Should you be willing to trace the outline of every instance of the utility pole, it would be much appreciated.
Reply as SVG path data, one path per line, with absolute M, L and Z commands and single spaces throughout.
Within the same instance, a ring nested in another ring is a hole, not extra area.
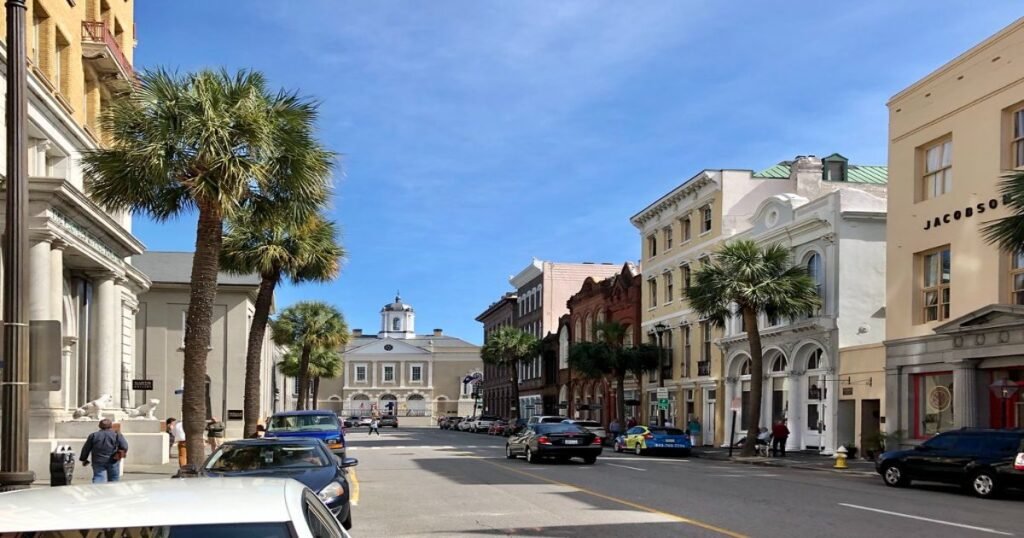
M 662 323 L 658 323 L 655 327 L 658 349 L 658 374 L 659 388 L 664 388 L 664 350 L 662 342 L 663 335 L 669 328 Z M 658 425 L 664 427 L 666 422 L 666 410 L 662 406 L 659 400 L 658 411 L 659 420 Z
M 26 259 L 28 239 L 27 226 L 28 200 L 26 120 L 27 97 L 26 93 L 25 0 L 6 0 L 7 55 L 6 118 L 7 151 L 6 187 L 6 233 L 3 244 L 4 259 L 3 286 L 3 357 L 5 361 L 0 389 L 0 406 L 2 413 L 0 424 L 0 492 L 26 488 L 34 481 L 35 475 L 28 467 L 29 337 Z

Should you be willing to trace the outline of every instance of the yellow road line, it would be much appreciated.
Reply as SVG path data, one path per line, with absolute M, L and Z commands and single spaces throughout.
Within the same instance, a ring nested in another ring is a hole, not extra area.
M 489 461 L 479 456 L 472 457 L 484 463 L 518 474 L 556 485 L 572 488 L 589 495 L 643 511 L 669 518 L 677 522 L 697 527 L 734 538 L 749 538 L 749 536 L 720 527 L 694 519 L 662 511 L 658 509 L 584 488 L 580 486 L 559 481 Z
M 355 468 L 348 468 L 348 481 L 351 489 L 350 498 L 350 503 L 354 506 L 358 505 L 360 488 L 359 487 L 359 482 L 357 477 Z

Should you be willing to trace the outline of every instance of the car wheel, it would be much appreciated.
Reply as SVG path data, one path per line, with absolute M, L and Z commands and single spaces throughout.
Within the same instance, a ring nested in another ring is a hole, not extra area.
M 889 463 L 884 466 L 882 472 L 883 480 L 885 484 L 891 487 L 904 487 L 910 484 L 901 466 L 895 463 Z
M 505 454 L 507 459 L 516 459 L 516 456 L 512 451 L 510 444 L 506 444 Z
M 643 451 L 640 443 L 638 441 L 635 445 L 634 450 L 635 455 L 640 456 L 643 454 Z
M 528 463 L 533 464 L 537 464 L 540 462 L 540 458 L 535 455 L 528 446 L 525 450 L 525 458 Z
M 975 473 L 971 476 L 969 486 L 972 493 L 976 496 L 982 498 L 991 498 L 996 496 L 999 491 L 998 484 L 995 473 L 990 470 L 982 470 Z
M 342 527 L 346 530 L 346 531 L 351 529 L 352 527 L 352 519 L 351 512 L 346 518 L 345 520 L 341 522 Z
M 583 458 L 584 463 L 588 465 L 592 465 L 596 463 L 597 459 L 597 456 L 588 456 Z

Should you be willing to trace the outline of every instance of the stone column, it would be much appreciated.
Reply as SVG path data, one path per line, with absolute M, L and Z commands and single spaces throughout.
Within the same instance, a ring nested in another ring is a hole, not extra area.
M 30 244 L 29 259 L 29 320 L 52 320 L 51 314 L 50 281 L 51 245 L 49 239 L 36 239 Z
M 786 450 L 800 450 L 803 445 L 802 439 L 804 403 L 800 381 L 804 372 L 795 371 L 791 371 L 786 378 L 787 394 L 787 426 L 790 431 L 790 435 L 787 441 Z
M 50 260 L 50 311 L 51 319 L 57 320 L 63 322 L 64 296 L 64 281 L 63 274 L 64 270 L 63 257 L 63 253 L 67 244 L 60 240 L 55 239 L 51 241 Z M 63 327 L 63 333 L 68 334 L 67 328 Z
M 95 273 L 93 282 L 95 293 L 94 307 L 91 314 L 93 322 L 92 332 L 89 336 L 90 346 L 90 362 L 89 367 L 90 393 L 87 397 L 89 401 L 96 399 L 105 394 L 111 397 L 111 404 L 120 397 L 115 374 L 119 367 L 120 363 L 115 356 L 116 342 L 115 342 L 117 314 L 120 307 L 114 273 L 110 272 Z
M 78 359 L 74 353 L 78 338 L 73 336 L 63 336 L 63 343 L 62 353 L 63 363 L 63 372 L 65 376 L 65 385 L 62 396 L 63 397 L 62 404 L 64 410 L 68 411 L 78 406 L 73 405 L 73 400 L 76 396 L 71 393 L 70 388 L 70 383 L 67 379 L 67 375 L 71 370 L 71 361 Z
M 885 382 L 885 422 L 882 426 L 883 433 L 892 434 L 899 430 L 903 430 L 909 438 L 914 430 L 909 429 L 912 413 L 904 396 L 906 389 L 902 384 L 903 380 L 899 366 L 886 366 L 885 371 L 886 375 Z M 886 447 L 891 451 L 894 447 Z
M 978 425 L 977 371 L 974 364 L 970 362 L 963 362 L 954 364 L 953 379 L 953 395 L 954 423 L 956 427 L 974 427 Z

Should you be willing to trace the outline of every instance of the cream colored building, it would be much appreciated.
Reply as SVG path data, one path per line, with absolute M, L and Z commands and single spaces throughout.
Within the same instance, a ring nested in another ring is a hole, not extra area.
M 156 397 L 161 403 L 156 411 L 159 417 L 181 417 L 181 393 L 183 378 L 185 320 L 189 302 L 192 253 L 176 252 L 149 252 L 134 258 L 133 263 L 153 281 L 150 290 L 139 297 L 139 309 L 135 319 L 135 339 L 138 343 L 133 368 L 135 378 L 153 381 L 153 391 L 134 391 L 134 400 L 142 403 Z M 260 279 L 258 275 L 237 276 L 221 273 L 218 277 L 216 298 L 214 302 L 210 349 L 207 355 L 207 390 L 208 416 L 216 416 L 226 423 L 228 438 L 242 436 L 242 417 L 248 333 L 253 316 Z M 262 348 L 260 418 L 270 416 L 275 410 L 275 349 L 268 329 Z
M 321 381 L 319 407 L 332 409 L 345 416 L 396 413 L 401 423 L 429 423 L 425 417 L 473 414 L 472 385 L 463 382 L 467 377 L 484 373 L 479 346 L 445 334 L 439 328 L 428 334 L 416 334 L 415 329 L 415 310 L 396 295 L 395 301 L 384 306 L 380 311 L 381 323 L 379 332 L 374 335 L 365 334 L 359 329 L 353 330 L 351 340 L 343 352 L 344 368 L 343 378 Z M 411 417 L 403 422 L 401 417 Z
M 1024 426 L 1020 392 L 1006 399 L 989 389 L 994 382 L 1024 382 L 1024 275 L 1024 257 L 1006 254 L 984 240 L 983 225 L 1009 214 L 999 190 L 1000 177 L 1011 171 L 1024 169 L 1024 18 L 1019 20 L 892 97 L 889 103 L 889 140 L 890 206 L 887 263 L 887 385 L 886 429 L 911 439 L 922 439 L 940 431 L 967 426 Z

